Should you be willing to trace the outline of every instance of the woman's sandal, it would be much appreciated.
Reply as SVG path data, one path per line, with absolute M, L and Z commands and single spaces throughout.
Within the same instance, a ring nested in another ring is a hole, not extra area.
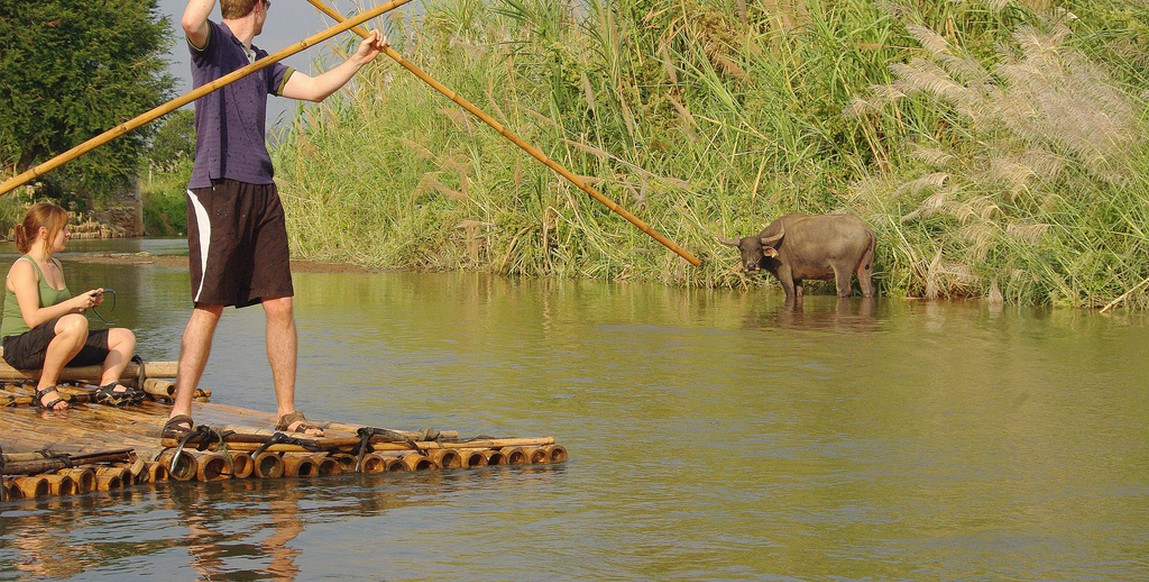
M 308 423 L 305 418 L 303 412 L 295 411 L 279 418 L 275 428 L 278 431 L 299 433 L 308 436 L 319 437 L 324 436 L 322 428 Z M 320 432 L 318 434 L 307 434 L 308 430 Z M 291 425 L 298 423 L 294 429 L 291 429 Z
M 134 390 L 116 381 L 110 383 L 99 387 L 94 392 L 92 396 L 94 402 L 101 404 L 119 407 L 134 404 L 139 402 L 135 396 Z M 116 390 L 117 387 L 122 388 L 122 390 Z
M 169 418 L 163 427 L 161 434 L 161 439 L 180 439 L 194 430 L 194 423 L 191 417 L 187 415 L 177 415 Z
M 33 402 L 36 408 L 43 410 L 55 411 L 60 410 L 66 410 L 70 408 L 70 399 L 57 389 L 58 385 L 53 385 L 35 392 L 35 396 Z M 58 397 L 55 399 L 45 404 L 42 399 L 52 392 L 56 392 Z M 66 405 L 63 408 L 57 409 L 56 406 L 62 402 Z

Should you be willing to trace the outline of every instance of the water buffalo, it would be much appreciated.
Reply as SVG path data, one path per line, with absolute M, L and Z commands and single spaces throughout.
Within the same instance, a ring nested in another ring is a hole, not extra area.
M 802 282 L 807 279 L 824 280 L 835 279 L 838 297 L 851 296 L 851 273 L 856 273 L 864 297 L 874 297 L 872 271 L 876 237 L 870 228 L 856 216 L 842 214 L 810 216 L 801 214 L 788 214 L 773 221 L 758 234 L 735 241 L 720 239 L 723 244 L 740 248 L 743 267 L 750 274 L 764 267 L 781 282 L 788 300 L 801 299 L 803 291 Z

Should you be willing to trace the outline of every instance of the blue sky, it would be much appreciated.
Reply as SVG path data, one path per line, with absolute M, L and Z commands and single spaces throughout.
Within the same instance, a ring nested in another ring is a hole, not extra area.
M 334 21 L 322 14 L 305 0 L 273 0 L 262 35 L 255 38 L 254 45 L 271 53 L 278 51 L 335 25 Z M 191 91 L 187 49 L 178 23 L 187 4 L 187 0 L 159 0 L 159 11 L 171 20 L 172 35 L 175 40 L 170 59 L 170 72 L 177 80 L 176 90 L 179 95 Z M 329 40 L 319 46 L 310 48 L 284 60 L 285 64 L 311 74 L 318 71 L 314 65 L 317 59 L 324 58 L 331 63 L 331 55 L 327 47 L 354 34 L 346 33 Z M 296 113 L 298 102 L 289 99 L 271 98 L 269 102 L 269 127 L 282 124 Z M 327 4 L 348 16 L 359 13 L 360 2 L 353 0 L 326 0 Z M 418 2 L 411 2 L 395 10 L 400 11 L 415 10 Z M 211 18 L 218 22 L 220 15 L 218 3 Z M 378 6 L 381 2 L 363 0 L 366 6 Z

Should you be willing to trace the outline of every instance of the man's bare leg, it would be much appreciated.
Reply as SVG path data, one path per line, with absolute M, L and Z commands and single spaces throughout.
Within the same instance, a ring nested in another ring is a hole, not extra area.
M 277 417 L 280 418 L 296 411 L 294 400 L 297 368 L 297 334 L 293 311 L 293 301 L 291 296 L 262 300 L 266 318 L 266 335 L 268 360 L 271 368 L 277 403 Z M 304 433 L 313 436 L 323 436 L 323 431 L 315 428 Z M 287 429 L 291 431 L 297 423 Z
M 191 416 L 191 408 L 195 390 L 201 378 L 210 354 L 213 335 L 222 313 L 223 306 L 197 304 L 190 317 L 182 337 L 176 382 L 176 390 L 173 407 L 169 418 L 181 415 Z

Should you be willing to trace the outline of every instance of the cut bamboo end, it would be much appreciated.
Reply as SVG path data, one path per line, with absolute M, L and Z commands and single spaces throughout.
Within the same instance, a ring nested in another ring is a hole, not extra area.
M 521 465 L 528 464 L 529 459 L 524 448 L 520 447 L 504 447 L 501 451 L 505 460 L 505 464 L 512 465 Z
M 524 453 L 527 459 L 527 463 L 532 464 L 548 464 L 552 461 L 550 455 L 546 449 L 542 447 L 528 447 L 524 449 Z
M 313 477 L 318 475 L 318 467 L 312 457 L 302 456 L 286 456 L 283 458 L 284 468 L 283 476 L 287 477 Z
M 79 485 L 71 476 L 55 474 L 47 474 L 42 476 L 48 483 L 50 487 L 50 494 L 57 496 L 78 494 L 79 489 Z
M 550 445 L 543 447 L 548 453 L 550 457 L 550 461 L 552 464 L 565 463 L 568 459 L 568 453 L 566 448 L 561 445 Z
M 402 463 L 411 471 L 429 470 L 438 468 L 437 464 L 432 460 L 426 456 L 418 454 L 409 454 L 403 456 L 401 459 Z
M 326 455 L 311 457 L 316 466 L 317 476 L 339 475 L 343 472 L 342 467 L 336 459 Z
M 38 475 L 34 476 L 27 476 L 15 477 L 11 480 L 19 494 L 19 498 L 24 498 L 26 499 L 49 496 L 51 492 L 51 485 L 43 475 Z
M 487 455 L 485 455 L 483 451 L 477 450 L 460 450 L 461 467 L 466 468 L 483 467 L 488 465 Z
M 78 493 L 89 493 L 96 490 L 96 474 L 94 469 L 89 467 L 82 468 L 70 468 L 58 470 L 56 474 L 71 477 L 77 485 L 78 489 Z
M 354 455 L 347 453 L 333 453 L 328 456 L 340 465 L 342 472 L 347 473 L 351 473 L 355 472 L 355 468 L 358 458 Z
M 359 472 L 366 474 L 377 474 L 386 472 L 388 469 L 388 460 L 379 455 L 373 454 L 368 454 L 364 456 L 359 468 Z
M 159 462 L 146 462 L 143 474 L 146 475 L 147 482 L 154 484 L 163 482 L 168 480 L 169 476 L 167 467 Z
M 175 383 L 169 380 L 148 378 L 144 382 L 143 389 L 147 394 L 163 398 L 172 398 L 175 394 Z
M 211 482 L 229 479 L 231 475 L 228 471 L 228 460 L 224 455 L 215 453 L 206 453 L 195 456 L 196 472 L 195 479 L 202 482 Z
M 172 459 L 176 449 L 166 449 L 160 455 L 158 461 L 166 467 L 170 478 L 179 481 L 191 481 L 196 479 L 197 468 L 197 464 L 194 457 L 189 453 L 185 451 L 181 451 L 173 464 Z
M 431 461 L 441 468 L 446 469 L 463 468 L 463 460 L 458 450 L 450 449 L 441 449 L 439 450 L 431 451 L 428 456 Z
M 488 465 L 494 466 L 507 464 L 506 458 L 501 450 L 488 450 L 483 452 L 486 457 Z
M 237 452 L 229 453 L 230 459 L 230 463 L 225 468 L 225 473 L 226 477 L 238 479 L 247 479 L 253 474 L 255 462 L 249 454 Z M 228 461 L 227 457 L 225 457 L 224 461 Z
M 96 487 L 97 491 L 111 491 L 120 490 L 125 488 L 122 478 L 117 475 L 96 475 Z
M 264 452 L 254 458 L 253 474 L 257 477 L 263 479 L 274 479 L 283 477 L 285 473 L 285 464 L 283 459 L 276 454 Z

